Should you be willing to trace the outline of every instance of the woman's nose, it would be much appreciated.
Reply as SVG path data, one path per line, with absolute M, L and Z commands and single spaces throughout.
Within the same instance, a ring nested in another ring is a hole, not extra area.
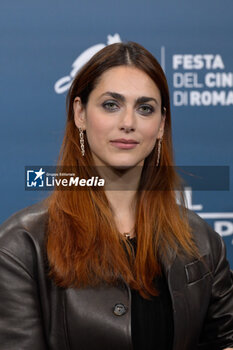
M 128 133 L 128 132 L 136 130 L 135 129 L 135 117 L 134 112 L 132 108 L 129 108 L 122 113 L 122 117 L 120 121 L 120 130 L 123 130 Z

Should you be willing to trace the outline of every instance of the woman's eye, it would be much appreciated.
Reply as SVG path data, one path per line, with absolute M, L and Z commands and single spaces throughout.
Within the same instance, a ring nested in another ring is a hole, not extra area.
M 103 105 L 104 109 L 111 111 L 113 111 L 117 109 L 118 107 L 118 106 L 115 102 L 111 101 L 107 102 L 104 102 Z
M 148 105 L 143 105 L 139 107 L 139 109 L 140 113 L 145 115 L 152 114 L 154 112 L 154 108 L 152 106 Z

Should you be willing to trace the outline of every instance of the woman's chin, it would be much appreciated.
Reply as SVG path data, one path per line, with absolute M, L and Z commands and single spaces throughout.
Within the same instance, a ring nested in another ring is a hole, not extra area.
M 117 163 L 113 164 L 109 164 L 109 168 L 110 167 L 117 170 L 128 170 L 138 167 L 140 167 L 144 164 L 136 163 L 137 164 L 133 163 Z

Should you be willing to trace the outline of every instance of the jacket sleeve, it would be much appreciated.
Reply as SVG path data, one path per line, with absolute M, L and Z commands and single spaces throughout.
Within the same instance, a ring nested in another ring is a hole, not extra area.
M 32 277 L 27 269 L 21 261 L 15 256 L 4 248 L 0 248 L 0 345 L 1 350 L 47 350 L 48 348 L 45 342 L 41 317 L 40 304 L 38 294 L 37 283 Z
M 200 345 L 199 349 L 212 350 L 221 350 L 227 348 L 233 348 L 233 276 L 232 271 L 230 270 L 228 262 L 226 258 L 226 250 L 224 242 L 222 238 L 218 235 L 218 241 L 219 245 L 218 254 L 215 258 L 214 264 L 215 268 L 213 274 L 212 294 L 200 341 Z

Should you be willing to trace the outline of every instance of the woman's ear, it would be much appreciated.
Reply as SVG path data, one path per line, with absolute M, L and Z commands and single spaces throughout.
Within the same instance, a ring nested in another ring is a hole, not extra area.
M 85 110 L 82 104 L 80 97 L 76 97 L 73 104 L 74 116 L 74 121 L 77 128 L 81 128 L 83 130 L 87 129 L 86 128 L 86 115 Z

